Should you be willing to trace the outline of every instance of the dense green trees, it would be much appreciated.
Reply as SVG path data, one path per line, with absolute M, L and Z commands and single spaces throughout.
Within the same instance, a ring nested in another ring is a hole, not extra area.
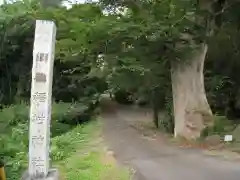
M 129 3 L 129 1 L 117 1 L 115 5 L 119 6 L 118 2 L 127 9 L 128 14 L 119 18 L 117 28 L 111 30 L 115 40 L 124 39 L 124 43 L 117 43 L 123 45 L 116 49 L 118 62 L 121 59 L 125 63 L 132 64 L 132 67 L 127 65 L 146 78 L 146 86 L 151 91 L 157 87 L 162 85 L 171 76 L 174 111 L 175 127 L 175 136 L 179 135 L 189 138 L 195 138 L 200 136 L 200 133 L 204 127 L 210 124 L 212 120 L 212 113 L 207 101 L 204 87 L 203 70 L 204 62 L 207 51 L 207 45 L 205 42 L 206 37 L 209 33 L 205 25 L 209 20 L 204 17 L 208 15 L 202 15 L 202 10 L 197 2 L 189 1 L 142 1 Z M 118 53 L 121 52 L 120 59 Z M 116 34 L 120 36 L 117 39 Z M 113 38 L 110 40 L 114 42 Z
M 27 129 L 28 109 L 25 104 L 18 104 L 22 101 L 29 103 L 32 59 L 32 50 L 35 19 L 49 19 L 55 21 L 58 28 L 57 32 L 56 55 L 54 69 L 53 98 L 55 102 L 69 102 L 65 103 L 54 104 L 52 119 L 53 136 L 63 133 L 80 121 L 88 120 L 93 111 L 97 107 L 100 95 L 107 91 L 116 95 L 115 99 L 122 102 L 131 101 L 139 102 L 143 101 L 153 107 L 153 121 L 156 126 L 163 126 L 177 136 L 182 136 L 189 139 L 196 138 L 203 134 L 207 135 L 215 131 L 224 131 L 221 135 L 233 127 L 227 118 L 237 124 L 240 116 L 240 83 L 239 78 L 240 60 L 240 29 L 240 2 L 236 0 L 163 0 L 140 1 L 118 0 L 102 0 L 98 4 L 92 3 L 75 5 L 70 9 L 58 6 L 60 1 L 47 1 L 43 0 L 41 5 L 38 1 L 17 2 L 0 6 L 0 106 L 10 106 L 1 110 L 0 127 L 0 146 L 4 149 L 0 153 L 7 160 L 7 172 L 12 175 L 13 179 L 19 179 L 19 173 L 24 167 L 27 149 Z M 158 111 L 167 111 L 168 117 L 159 120 Z M 20 141 L 24 156 L 19 153 L 19 146 L 15 144 Z M 215 114 L 228 117 L 216 121 Z M 12 142 L 7 144 L 10 135 Z
M 123 51 L 121 58 L 125 58 L 125 62 L 144 67 L 140 70 L 135 66 L 135 73 L 138 69 L 141 73 L 145 70 L 150 71 L 152 76 L 148 76 L 147 81 L 148 83 L 155 79 L 155 84 L 147 84 L 147 88 L 161 86 L 166 78 L 166 74 L 171 74 L 172 91 L 175 126 L 175 136 L 182 136 L 186 138 L 198 138 L 205 127 L 213 125 L 214 119 L 212 115 L 212 111 L 206 97 L 204 82 L 204 67 L 206 56 L 209 51 L 209 41 L 212 41 L 218 35 L 219 31 L 223 31 L 223 25 L 228 24 L 235 25 L 234 19 L 239 16 L 233 8 L 238 5 L 238 1 L 226 1 L 222 0 L 212 1 L 139 1 L 106 1 L 102 1 L 111 8 L 122 7 L 127 8 L 127 15 L 119 18 L 121 22 L 113 33 L 115 40 L 117 35 L 121 36 L 124 41 L 124 45 L 117 50 L 117 59 L 119 60 L 119 52 Z M 157 79 L 161 76 L 163 80 Z M 126 49 L 126 43 L 129 48 Z M 158 72 L 158 75 L 152 72 Z M 127 67 L 134 67 L 128 65 Z
M 10 4 L 1 7 L 3 15 L 0 20 L 1 27 L 0 34 L 1 32 L 0 65 L 0 80 L 1 84 L 0 89 L 0 103 L 3 105 L 9 105 L 14 103 L 18 103 L 22 101 L 28 102 L 30 95 L 30 87 L 32 59 L 32 52 L 35 20 L 36 18 L 51 19 L 55 19 L 58 27 L 56 54 L 54 73 L 53 93 L 53 97 L 58 103 L 59 101 L 66 102 L 79 101 L 83 103 L 91 109 L 93 109 L 94 105 L 98 100 L 99 96 L 106 88 L 106 83 L 101 78 L 88 76 L 91 70 L 91 63 L 94 56 L 90 51 L 86 54 L 78 48 L 79 51 L 75 52 L 71 51 L 71 41 L 74 41 L 74 33 L 71 29 L 76 29 L 75 34 L 78 42 L 82 42 L 81 38 L 84 38 L 83 34 L 79 33 L 75 26 L 80 26 L 83 30 L 85 23 L 81 23 L 77 24 L 77 13 L 85 9 L 93 14 L 93 18 L 99 15 L 93 11 L 95 10 L 87 9 L 91 6 L 80 7 L 82 6 L 77 7 L 76 10 L 69 11 L 65 8 L 51 9 L 48 10 L 40 8 L 39 4 L 32 3 L 30 4 L 18 3 Z M 19 8 L 19 13 L 15 10 Z M 84 16 L 79 14 L 80 18 Z
M 98 100 L 99 95 L 107 89 L 113 92 L 125 91 L 130 94 L 132 99 L 144 99 L 153 106 L 155 125 L 159 126 L 158 113 L 159 109 L 167 108 L 170 116 L 174 118 L 175 135 L 183 136 L 187 138 L 198 138 L 205 127 L 213 125 L 213 113 L 219 113 L 234 118 L 238 115 L 239 103 L 239 83 L 237 70 L 239 66 L 238 60 L 239 56 L 239 14 L 236 10 L 239 5 L 238 1 L 183 1 L 179 0 L 151 1 L 109 1 L 105 0 L 98 4 L 91 3 L 76 5 L 69 9 L 58 7 L 40 8 L 39 3 L 18 3 L 1 6 L 1 13 L 5 15 L 1 18 L 1 76 L 1 104 L 9 104 L 29 99 L 29 94 L 32 54 L 31 50 L 33 38 L 34 18 L 54 19 L 58 27 L 54 79 L 53 95 L 56 101 L 79 101 L 90 102 Z

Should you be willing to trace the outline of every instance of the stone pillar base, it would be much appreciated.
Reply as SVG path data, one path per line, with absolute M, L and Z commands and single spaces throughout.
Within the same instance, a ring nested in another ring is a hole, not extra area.
M 45 178 L 33 178 L 29 176 L 28 171 L 25 172 L 22 177 L 21 180 L 58 180 L 60 179 L 59 175 L 59 171 L 56 169 L 50 169 L 47 177 Z

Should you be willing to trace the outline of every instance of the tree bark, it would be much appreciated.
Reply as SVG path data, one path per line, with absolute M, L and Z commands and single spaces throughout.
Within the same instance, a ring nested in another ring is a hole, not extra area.
M 213 121 L 212 112 L 207 100 L 205 91 L 204 82 L 204 74 L 203 76 L 204 63 L 208 47 L 207 44 L 202 44 L 199 48 L 195 50 L 190 60 L 185 63 L 184 62 L 176 63 L 172 63 L 171 67 L 172 89 L 173 95 L 174 117 L 175 126 L 174 129 L 174 133 L 175 137 L 178 136 L 183 137 L 187 139 L 195 139 L 200 137 L 202 130 L 207 126 L 212 125 Z

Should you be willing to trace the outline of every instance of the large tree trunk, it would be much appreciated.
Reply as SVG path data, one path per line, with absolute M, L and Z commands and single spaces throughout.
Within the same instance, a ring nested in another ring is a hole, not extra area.
M 213 120 L 212 116 L 212 112 L 207 100 L 205 91 L 204 82 L 204 78 L 203 73 L 204 63 L 208 47 L 206 44 L 202 44 L 193 54 L 192 58 L 185 63 L 184 62 L 172 64 L 172 75 L 171 73 L 172 83 L 173 101 L 174 109 L 175 127 L 174 131 L 175 137 L 178 136 L 183 137 L 187 139 L 195 139 L 200 137 L 202 130 L 207 126 L 212 124 Z

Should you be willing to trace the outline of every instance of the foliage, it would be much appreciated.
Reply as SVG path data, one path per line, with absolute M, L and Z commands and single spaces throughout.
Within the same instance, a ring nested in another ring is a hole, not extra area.
M 132 92 L 128 92 L 123 90 L 118 90 L 120 91 L 116 91 L 114 95 L 115 100 L 119 103 L 122 104 L 131 104 L 133 103 L 133 99 L 130 97 L 134 96 L 130 93 Z
M 102 155 L 101 151 L 92 152 L 89 143 L 93 143 L 97 138 L 99 130 L 99 126 L 98 122 L 94 121 L 87 124 L 79 125 L 73 128 L 73 127 L 66 124 L 62 124 L 60 119 L 63 115 L 70 119 L 78 116 L 78 113 L 75 109 L 80 107 L 76 104 L 72 104 L 60 103 L 53 106 L 51 133 L 52 133 L 51 146 L 51 151 L 50 153 L 53 164 L 60 167 L 66 179 L 72 179 L 73 177 L 82 177 L 81 179 L 87 178 L 94 179 L 94 178 L 99 179 L 99 176 L 94 175 L 94 173 L 101 173 L 102 177 L 107 174 L 111 175 L 111 171 L 113 170 L 117 171 L 116 178 L 128 179 L 128 171 L 117 170 L 113 165 L 103 165 L 100 158 Z M 11 180 L 19 179 L 23 171 L 27 169 L 28 136 L 28 119 L 27 106 L 23 105 L 16 105 L 8 108 L 4 108 L 0 113 L 0 131 L 1 135 L 0 140 L 0 145 L 1 149 L 0 156 L 2 156 L 5 164 L 7 178 Z M 90 173 L 76 173 L 79 167 L 83 168 L 87 168 Z M 90 154 L 82 157 L 79 153 L 75 154 L 76 150 L 83 153 L 85 150 Z M 16 124 L 11 122 L 19 122 Z M 66 161 L 68 162 L 66 167 Z
M 18 179 L 24 169 L 26 169 L 27 162 L 28 142 L 28 107 L 23 104 L 4 108 L 0 113 L 0 135 L 1 133 L 0 142 L 1 152 L 0 156 L 4 158 L 5 166 L 8 179 Z M 62 123 L 63 119 L 69 121 L 79 118 L 79 109 L 83 105 L 79 104 L 71 104 L 61 103 L 59 104 L 54 104 L 53 108 L 51 126 L 52 146 L 51 144 L 51 157 L 54 162 L 61 160 L 69 156 L 70 152 L 74 152 L 74 147 L 79 143 L 86 140 L 89 136 L 91 129 L 87 128 L 94 125 L 80 125 L 75 129 L 70 125 Z
M 68 180 L 81 179 L 86 180 L 91 179 L 96 180 L 105 179 L 109 179 L 130 180 L 130 174 L 128 170 L 117 167 L 114 163 L 109 161 L 105 160 L 106 156 L 106 152 L 99 138 L 100 123 L 95 121 L 90 124 L 82 126 L 77 127 L 68 133 L 53 139 L 53 151 L 57 153 L 54 157 L 56 158 L 60 157 L 62 160 L 55 163 L 59 168 L 62 174 L 63 178 Z M 74 149 L 78 150 L 73 153 Z M 61 156 L 65 154 L 64 158 Z M 59 146 L 55 149 L 56 145 Z
M 136 99 L 143 98 L 153 106 L 154 115 L 158 114 L 159 109 L 163 107 L 165 99 L 171 86 L 170 74 L 171 68 L 171 62 L 180 61 L 184 63 L 183 58 L 192 48 L 196 47 L 197 43 L 188 45 L 176 46 L 178 44 L 188 44 L 188 40 L 182 39 L 183 33 L 191 33 L 196 41 L 200 40 L 204 28 L 193 22 L 190 17 L 197 14 L 196 6 L 189 1 L 139 1 L 135 2 L 121 1 L 107 1 L 107 8 L 112 9 L 112 19 L 105 23 L 105 26 L 110 26 L 105 41 L 102 37 L 100 42 L 97 37 L 93 42 L 100 43 L 99 47 L 106 47 L 98 52 L 104 54 L 104 60 L 106 65 L 104 70 L 107 72 L 107 81 L 110 87 L 115 91 L 119 92 L 124 91 L 131 92 Z M 173 122 L 172 118 L 167 129 L 171 131 Z M 122 14 L 115 11 L 116 9 L 125 10 Z M 166 126 L 165 122 L 161 121 L 161 125 Z M 97 23 L 98 26 L 102 26 L 102 23 Z M 156 120 L 159 117 L 154 116 Z M 156 94 L 156 89 L 158 89 Z M 153 121 L 158 122 L 158 120 Z
M 233 119 L 239 116 L 238 112 L 239 108 L 239 88 L 240 82 L 238 76 L 238 70 L 240 66 L 238 59 L 240 58 L 238 48 L 239 50 L 240 45 L 238 41 L 239 35 L 239 31 L 237 21 L 233 21 L 232 17 L 231 19 L 227 19 L 233 22 L 226 21 L 222 26 L 218 33 L 212 38 L 209 44 L 210 48 L 208 54 L 208 58 L 206 62 L 206 69 L 205 73 L 206 87 L 207 92 L 209 101 L 214 111 L 221 114 L 226 116 L 231 119 Z M 235 8 L 239 6 L 239 4 L 235 4 L 236 7 L 231 8 Z
M 31 11 L 25 11 L 25 13 L 18 14 L 1 18 L 1 27 L 0 31 L 1 35 L 1 49 L 0 63 L 1 71 L 0 80 L 1 84 L 0 93 L 0 104 L 10 104 L 16 102 L 29 100 L 30 90 L 31 71 L 32 59 L 32 51 L 29 51 L 33 46 L 34 19 L 37 18 L 54 19 L 59 28 L 58 29 L 54 74 L 53 97 L 56 101 L 70 102 L 79 100 L 96 101 L 98 97 L 106 88 L 105 82 L 97 77 L 92 77 L 88 76 L 91 70 L 91 64 L 93 53 L 91 55 L 91 51 L 86 54 L 79 48 L 74 52 L 69 50 L 74 48 L 70 44 L 74 36 L 78 42 L 85 42 L 84 36 L 79 33 L 87 23 L 79 22 L 75 12 L 83 11 L 96 13 L 91 9 L 92 7 L 87 5 L 84 7 L 80 6 L 70 11 L 64 8 L 44 10 L 40 9 L 37 5 L 32 4 Z M 19 7 L 17 3 L 12 5 L 7 5 L 2 7 L 7 13 L 12 12 L 13 7 Z M 93 17 L 89 17 L 89 20 L 98 15 L 93 14 Z M 70 31 L 70 29 L 74 28 L 76 32 Z M 79 18 L 84 18 L 81 14 Z M 80 43 L 78 47 L 82 47 Z
M 103 6 L 111 10 L 114 15 L 119 16 L 109 34 L 112 33 L 113 38 L 109 38 L 106 44 L 110 46 L 105 52 L 105 59 L 108 65 L 112 65 L 115 70 L 111 73 L 110 84 L 114 85 L 123 89 L 128 88 L 134 88 L 140 91 L 149 92 L 145 94 L 150 94 L 156 86 L 160 86 L 162 89 L 161 95 L 169 99 L 167 95 L 171 86 L 169 76 L 170 67 L 169 63 L 175 59 L 182 61 L 185 53 L 189 54 L 191 49 L 200 42 L 206 41 L 209 45 L 209 49 L 207 57 L 205 73 L 205 84 L 208 99 L 214 113 L 219 113 L 232 119 L 239 116 L 239 82 L 238 73 L 239 65 L 238 61 L 239 57 L 239 12 L 238 10 L 240 3 L 237 1 L 215 1 L 211 3 L 213 9 L 212 13 L 200 10 L 195 1 L 136 1 L 134 2 L 113 0 L 115 1 L 102 0 Z M 216 26 L 212 27 L 215 33 L 206 38 L 206 24 L 202 21 L 195 23 L 192 21 L 193 17 L 210 17 L 209 21 L 215 20 Z M 182 34 L 190 33 L 195 41 L 195 45 L 183 38 Z M 179 42 L 183 43 L 186 49 L 179 49 L 175 47 Z M 169 102 L 166 107 L 169 113 L 173 112 Z M 118 14 L 116 10 L 124 10 L 124 15 Z M 165 101 L 159 95 L 158 100 L 164 102 Z M 225 2 L 225 4 L 220 3 Z
M 169 96 L 169 95 L 165 97 L 165 101 L 163 102 L 165 102 L 164 107 L 166 111 L 165 115 L 162 120 L 161 118 L 160 120 L 160 125 L 161 129 L 165 131 L 165 132 L 172 133 L 174 132 L 174 125 L 173 104 L 172 96 Z
M 12 179 L 19 179 L 20 173 L 26 166 L 26 158 L 28 150 L 28 107 L 22 103 L 21 105 L 17 105 L 5 108 L 0 112 L 1 116 L 0 121 L 1 126 L 0 131 L 1 135 L 0 139 L 1 152 L 0 156 L 4 158 L 5 165 L 8 177 Z M 53 115 L 52 124 L 52 129 L 51 127 L 52 136 L 56 136 L 58 134 L 63 133 L 67 130 L 68 131 L 71 127 L 68 125 L 63 125 L 58 123 L 58 119 L 55 119 Z M 69 103 L 66 110 L 66 106 L 57 105 L 57 112 L 66 112 L 72 106 Z
M 233 1 L 234 6 L 226 0 L 226 8 L 216 7 L 213 12 L 204 11 L 198 6 L 197 1 L 174 0 L 156 1 L 115 1 L 101 0 L 100 4 L 90 3 L 75 5 L 70 9 L 61 7 L 42 9 L 38 2 L 27 2 L 1 6 L 0 11 L 1 15 L 0 38 L 1 45 L 0 50 L 0 103 L 6 105 L 29 100 L 32 54 L 28 49 L 32 49 L 34 22 L 35 18 L 54 20 L 58 27 L 54 76 L 53 97 L 56 102 L 69 102 L 77 101 L 83 104 L 82 111 L 88 111 L 83 116 L 71 121 L 74 125 L 80 119 L 89 118 L 88 114 L 98 105 L 99 96 L 107 89 L 115 94 L 118 101 L 128 100 L 127 94 L 131 94 L 131 99 L 143 99 L 150 104 L 155 104 L 159 107 L 153 109 L 158 112 L 161 107 L 168 111 L 168 120 L 159 122 L 171 132 L 174 124 L 173 119 L 171 80 L 172 63 L 189 63 L 184 59 L 202 42 L 208 42 L 209 48 L 205 69 L 205 83 L 208 99 L 214 113 L 218 113 L 233 118 L 239 117 L 239 86 L 240 82 L 238 76 L 239 60 L 239 14 L 237 10 L 240 3 Z M 216 20 L 216 27 L 211 27 L 214 33 L 209 36 L 206 22 Z M 61 115 L 61 122 L 69 121 Z M 213 6 L 220 5 L 218 2 L 213 2 Z M 190 35 L 190 40 L 183 35 Z M 195 16 L 199 21 L 193 20 Z
M 88 153 L 87 153 L 79 158 L 78 155 L 76 155 L 68 159 L 67 160 L 67 164 L 63 164 L 63 172 L 66 172 L 65 176 L 67 180 L 73 180 L 78 179 L 87 180 L 91 179 L 92 180 L 111 179 L 124 180 L 129 180 L 130 178 L 129 171 L 125 169 L 120 168 L 122 169 L 117 168 L 114 164 L 104 164 L 102 159 L 104 155 L 101 151 L 97 152 L 96 151 L 92 151 Z
M 224 116 L 215 116 L 214 123 L 214 125 L 212 126 L 206 127 L 202 132 L 201 137 L 206 137 L 212 135 L 218 135 L 223 136 L 227 133 L 232 131 L 237 126 L 235 125 Z

